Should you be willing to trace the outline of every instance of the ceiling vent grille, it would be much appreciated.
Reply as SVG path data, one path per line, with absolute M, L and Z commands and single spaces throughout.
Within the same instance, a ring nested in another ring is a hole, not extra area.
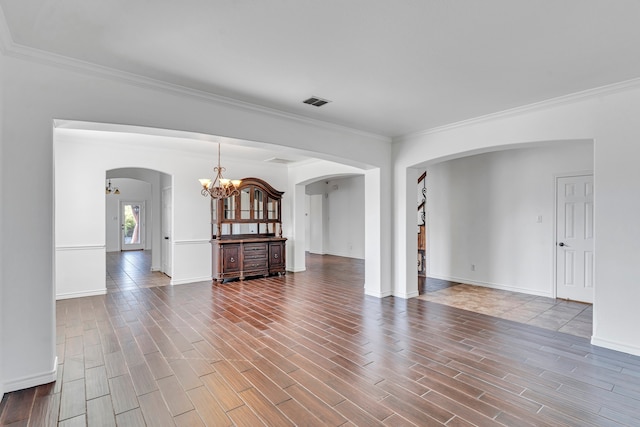
M 320 107 L 332 101 L 313 96 L 303 101 L 303 103 L 311 105 L 318 107 Z

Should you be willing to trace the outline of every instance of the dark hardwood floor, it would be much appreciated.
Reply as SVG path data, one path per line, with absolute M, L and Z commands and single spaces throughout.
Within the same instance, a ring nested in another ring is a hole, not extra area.
M 591 346 L 587 339 L 416 299 L 374 298 L 363 295 L 363 261 L 329 256 L 309 256 L 307 272 L 241 282 L 111 289 L 108 295 L 57 302 L 58 380 L 51 384 L 7 394 L 0 405 L 0 424 L 18 426 L 144 426 L 256 425 L 465 426 L 636 426 L 640 425 L 640 358 Z

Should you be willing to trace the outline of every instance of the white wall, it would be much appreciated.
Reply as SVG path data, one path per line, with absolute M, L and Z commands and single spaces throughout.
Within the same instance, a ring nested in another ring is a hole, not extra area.
M 309 223 L 307 250 L 312 253 L 332 255 L 364 259 L 365 225 L 365 217 L 364 204 L 365 198 L 364 175 L 341 178 L 334 178 L 323 180 L 307 185 L 305 189 L 307 196 L 307 212 L 310 216 Z
M 593 170 L 593 144 L 589 142 L 575 142 L 537 148 L 514 149 L 477 155 L 439 163 L 429 166 L 426 180 L 427 194 L 427 240 L 428 244 L 427 273 L 432 277 L 551 297 L 555 297 L 553 259 L 555 245 L 554 230 L 555 207 L 554 202 L 555 183 L 554 176 L 561 173 Z M 542 216 L 542 222 L 538 223 L 538 216 Z M 475 271 L 470 268 L 473 263 Z
M 112 187 L 116 187 L 120 190 L 120 194 L 113 194 L 105 195 L 106 207 L 106 225 L 105 229 L 106 239 L 106 252 L 115 252 L 121 250 L 121 224 L 122 222 L 120 208 L 121 202 L 144 202 L 145 210 L 145 215 L 143 224 L 144 232 L 144 250 L 151 250 L 152 242 L 159 239 L 159 234 L 154 235 L 154 231 L 155 225 L 153 221 L 154 212 L 154 208 L 151 189 L 152 185 L 148 182 L 127 178 L 115 178 L 111 180 Z
M 306 251 L 316 254 L 325 254 L 325 241 L 328 237 L 324 234 L 327 228 L 327 220 L 326 205 L 324 202 L 326 191 L 326 181 L 322 180 L 305 185 L 306 202 L 307 228 L 305 238 Z
M 325 202 L 327 206 L 327 237 L 328 249 L 327 254 L 355 258 L 364 259 L 365 223 L 365 214 L 364 207 L 365 199 L 364 176 L 356 176 L 345 178 L 329 180 L 326 186 L 326 197 Z
M 313 194 L 307 196 L 309 203 L 309 213 L 310 219 L 309 223 L 308 250 L 311 253 L 324 255 L 326 253 L 325 248 L 325 242 L 326 238 L 325 233 L 325 225 L 327 217 L 324 212 L 325 208 L 324 200 L 325 198 L 324 194 Z

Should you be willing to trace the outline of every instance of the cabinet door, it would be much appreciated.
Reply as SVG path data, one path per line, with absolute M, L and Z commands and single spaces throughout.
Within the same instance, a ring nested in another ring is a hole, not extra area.
M 272 242 L 269 246 L 269 258 L 270 270 L 275 268 L 280 269 L 284 267 L 284 244 L 281 242 Z
M 236 244 L 230 245 L 224 245 L 222 248 L 222 252 L 223 272 L 226 273 L 232 272 L 236 272 L 240 270 L 240 245 Z

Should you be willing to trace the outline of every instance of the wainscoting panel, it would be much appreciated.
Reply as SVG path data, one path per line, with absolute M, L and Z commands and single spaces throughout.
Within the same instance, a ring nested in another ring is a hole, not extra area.
M 56 247 L 55 276 L 56 300 L 97 295 L 101 295 L 106 293 L 106 249 L 104 245 L 100 246 L 97 245 L 93 246 Z
M 175 240 L 173 243 L 173 274 L 171 282 L 172 285 L 177 285 L 211 280 L 211 243 L 207 238 L 200 240 Z

